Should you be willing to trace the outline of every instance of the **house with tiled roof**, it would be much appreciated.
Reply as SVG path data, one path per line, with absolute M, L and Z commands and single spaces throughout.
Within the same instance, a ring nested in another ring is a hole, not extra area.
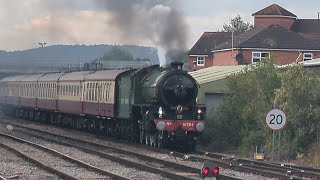
M 195 70 L 213 66 L 220 66 L 246 64 L 251 64 L 262 60 L 270 56 L 274 58 L 276 64 L 280 65 L 320 58 L 320 19 L 298 19 L 296 15 L 276 4 L 273 4 L 252 14 L 254 18 L 254 27 L 250 30 L 246 32 L 237 34 L 229 32 L 204 32 L 200 38 L 194 45 L 188 53 L 189 59 L 189 70 Z

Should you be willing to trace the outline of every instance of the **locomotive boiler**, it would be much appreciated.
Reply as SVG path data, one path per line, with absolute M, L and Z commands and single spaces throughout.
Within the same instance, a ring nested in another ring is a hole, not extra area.
M 165 69 L 155 65 L 139 69 L 120 70 L 84 71 L 61 73 L 52 73 L 25 75 L 4 78 L 0 82 L 0 101 L 1 109 L 7 114 L 31 120 L 39 121 L 71 127 L 78 129 L 85 129 L 97 133 L 125 138 L 148 145 L 162 147 L 166 147 L 178 144 L 186 146 L 189 148 L 194 148 L 196 140 L 204 130 L 205 126 L 205 106 L 195 104 L 198 91 L 198 84 L 188 73 L 182 70 L 183 63 L 179 62 L 172 62 L 170 68 Z

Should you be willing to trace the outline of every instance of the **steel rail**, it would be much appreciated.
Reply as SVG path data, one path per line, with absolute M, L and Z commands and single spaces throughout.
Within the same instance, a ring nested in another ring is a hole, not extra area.
M 57 151 L 46 147 L 41 145 L 36 144 L 26 140 L 24 140 L 20 138 L 14 137 L 14 136 L 2 133 L 0 133 L 0 136 L 2 136 L 13 140 L 18 142 L 25 143 L 32 146 L 50 153 L 63 158 L 64 159 L 77 164 L 88 169 L 90 169 L 101 174 L 105 175 L 114 179 L 121 180 L 128 180 L 131 178 L 128 178 L 112 173 L 91 165 L 82 161 L 72 158 Z
M 117 162 L 126 166 L 137 168 L 144 171 L 148 170 L 148 172 L 160 174 L 166 177 L 173 179 L 193 179 L 188 177 L 161 170 L 157 168 L 140 163 L 130 161 L 109 155 L 103 152 L 99 151 L 86 147 L 75 144 L 75 141 L 83 144 L 87 144 L 99 148 L 106 149 L 106 148 L 118 153 L 121 153 L 130 156 L 135 156 L 142 159 L 152 162 L 156 162 L 157 163 L 162 164 L 167 167 L 171 167 L 172 168 L 197 174 L 200 178 L 200 173 L 201 169 L 183 165 L 176 163 L 159 159 L 130 151 L 114 147 L 100 144 L 84 140 L 72 138 L 67 136 L 62 135 L 37 129 L 32 128 L 22 125 L 14 124 L 14 126 L 27 129 L 33 131 L 41 133 L 49 134 L 49 135 L 65 139 L 71 142 L 65 142 L 59 141 L 46 137 L 38 135 L 33 134 L 29 132 L 23 132 L 42 139 L 56 143 L 75 147 L 89 153 L 97 155 L 115 162 Z M 237 180 L 238 178 L 231 177 L 226 175 L 220 174 L 220 177 L 216 179 L 230 179 Z

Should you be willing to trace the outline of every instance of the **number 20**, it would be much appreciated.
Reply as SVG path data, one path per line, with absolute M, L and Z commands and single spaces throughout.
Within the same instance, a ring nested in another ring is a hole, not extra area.
M 270 117 L 272 118 L 269 123 L 270 124 L 275 124 L 274 122 L 275 120 L 277 124 L 282 124 L 283 119 L 282 115 L 278 115 L 276 116 L 273 114 L 271 114 Z

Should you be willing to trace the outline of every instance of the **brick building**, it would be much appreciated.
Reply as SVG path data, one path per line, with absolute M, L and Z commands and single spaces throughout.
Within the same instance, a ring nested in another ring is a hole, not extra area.
M 298 19 L 297 16 L 287 10 L 276 4 L 273 4 L 252 14 L 254 18 L 254 27 L 250 30 L 246 32 L 237 34 L 229 32 L 204 32 L 200 38 L 194 45 L 188 53 L 189 59 L 189 70 L 195 70 L 213 66 L 220 66 L 244 64 L 251 64 L 259 61 L 271 56 L 275 59 L 275 63 L 281 65 L 299 61 L 305 61 L 317 58 L 320 58 L 320 19 Z

